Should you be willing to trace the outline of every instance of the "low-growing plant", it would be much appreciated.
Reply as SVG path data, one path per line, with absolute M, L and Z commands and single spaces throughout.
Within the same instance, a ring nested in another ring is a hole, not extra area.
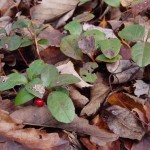
M 46 64 L 41 60 L 36 60 L 30 64 L 29 68 L 26 69 L 26 75 L 25 75 L 18 73 L 14 73 L 10 74 L 7 76 L 1 76 L 0 79 L 0 91 L 3 91 L 11 89 L 18 85 L 20 85 L 22 89 L 19 91 L 15 99 L 15 105 L 17 106 L 25 103 L 35 98 L 38 98 L 37 102 L 35 103 L 39 106 L 43 106 L 43 102 L 39 100 L 40 97 L 41 100 L 43 97 L 48 106 L 48 108 L 55 119 L 61 122 L 67 123 L 71 122 L 74 118 L 75 114 L 75 109 L 72 101 L 70 97 L 69 96 L 68 92 L 65 87 L 70 84 L 76 83 L 80 81 L 78 78 L 70 74 L 59 74 L 58 70 L 57 69 L 54 65 L 50 65 Z
M 39 27 L 30 20 L 28 19 L 19 19 L 13 23 L 10 32 L 9 30 L 9 34 L 5 29 L 6 28 L 1 28 L 0 31 L 0 47 L 5 49 L 11 51 L 17 50 L 19 48 L 26 47 L 31 45 L 35 45 L 35 49 L 38 55 L 39 55 L 38 46 L 41 45 L 49 45 L 50 43 L 45 39 L 38 39 L 39 34 L 47 27 Z M 25 35 L 17 31 L 21 29 L 25 29 L 27 30 L 23 32 L 26 32 Z

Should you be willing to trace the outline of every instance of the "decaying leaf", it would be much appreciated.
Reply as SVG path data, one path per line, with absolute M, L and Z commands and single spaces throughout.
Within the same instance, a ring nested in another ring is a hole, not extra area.
M 145 134 L 145 130 L 135 117 L 126 109 L 116 105 L 114 105 L 108 108 L 107 109 L 108 113 L 109 111 L 109 115 L 107 119 L 107 123 L 110 129 L 116 134 L 120 137 L 126 138 L 133 139 L 141 140 L 144 134 Z
M 90 87 L 93 86 L 89 84 L 82 80 L 82 79 L 75 70 L 74 67 L 73 63 L 70 61 L 68 63 L 60 65 L 61 66 L 57 66 L 58 71 L 62 74 L 71 74 L 77 77 L 81 80 L 80 82 L 75 84 L 76 86 L 80 88 L 86 87 Z
M 140 142 L 136 143 L 133 144 L 131 150 L 150 150 L 150 135 L 148 134 L 149 135 L 145 135 L 144 137 Z
M 11 114 L 12 117 L 14 118 L 23 120 L 24 124 L 28 124 L 32 125 L 32 124 L 36 125 L 41 126 L 51 127 L 64 129 L 70 131 L 76 132 L 80 134 L 89 135 L 96 138 L 100 141 L 102 145 L 106 144 L 107 142 L 114 141 L 117 139 L 117 136 L 114 134 L 107 131 L 103 129 L 99 129 L 98 127 L 90 125 L 86 119 L 81 118 L 77 116 L 75 118 L 72 122 L 67 124 L 59 122 L 52 117 L 47 107 L 43 107 L 39 108 L 31 106 L 29 106 L 22 109 L 18 110 Z
M 100 74 L 97 73 L 97 80 L 94 84 L 94 85 L 91 89 L 91 99 L 89 103 L 83 108 L 80 115 L 83 116 L 83 115 L 88 116 L 94 115 L 98 110 L 105 99 L 107 95 L 109 92 L 109 86 L 103 83 L 103 79 L 102 74 L 98 73 Z
M 145 113 L 145 112 L 144 108 L 143 108 L 146 101 L 144 99 L 137 97 L 131 95 L 126 93 L 120 92 L 114 92 L 116 93 L 112 93 L 108 96 L 107 101 L 109 103 L 112 105 L 117 105 L 123 107 L 125 106 L 129 109 L 131 110 L 135 108 L 139 109 L 141 112 Z M 124 103 L 124 106 L 123 105 Z
M 65 0 L 56 0 L 58 1 L 52 0 L 42 0 L 42 1 L 39 5 L 33 6 L 30 10 L 31 18 L 33 19 L 44 20 L 42 21 L 47 20 L 49 20 L 59 16 L 75 8 L 79 1 L 80 0 L 71 0 L 73 1 Z
M 134 83 L 135 91 L 134 89 L 134 94 L 139 97 L 140 96 L 146 94 L 148 97 L 149 93 L 149 88 L 150 88 L 148 84 L 141 80 L 136 80 L 135 85 Z
M 109 72 L 112 73 L 113 80 L 112 83 L 113 84 L 123 83 L 131 80 L 136 78 L 139 79 L 143 77 L 144 69 L 145 68 L 141 68 L 134 63 L 129 61 L 130 60 L 118 60 L 117 62 L 113 63 L 107 63 L 106 65 Z
M 0 110 L 0 131 L 1 135 L 12 140 L 22 144 L 28 148 L 33 149 L 41 150 L 50 149 L 50 150 L 56 148 L 57 150 L 62 149 L 62 147 L 67 150 L 70 150 L 69 142 L 59 138 L 58 134 L 56 133 L 47 134 L 46 132 L 42 131 L 32 128 L 22 129 L 24 125 L 23 125 L 21 120 L 15 119 L 9 116 L 9 115 L 6 111 Z
M 80 93 L 75 87 L 71 86 L 68 87 L 68 88 L 70 96 L 73 102 L 76 107 L 76 108 L 81 109 L 89 102 L 89 99 Z

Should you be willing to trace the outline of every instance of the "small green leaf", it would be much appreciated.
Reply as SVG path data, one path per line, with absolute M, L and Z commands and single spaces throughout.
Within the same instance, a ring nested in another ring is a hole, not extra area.
M 120 0 L 104 0 L 104 2 L 111 6 L 116 7 L 120 7 Z
M 43 60 L 35 60 L 35 61 L 31 63 L 29 67 L 26 71 L 29 79 L 31 80 L 41 74 L 41 73 L 45 66 L 45 64 Z
M 31 23 L 31 21 L 29 20 L 18 20 L 12 25 L 12 29 L 23 28 L 29 27 Z
M 104 62 L 111 62 L 109 63 L 114 62 L 115 62 L 121 58 L 121 55 L 118 54 L 118 55 L 111 59 L 110 59 L 104 56 L 106 55 L 102 54 L 98 56 L 97 55 L 96 61 L 99 62 L 103 61 Z
M 56 91 L 59 91 L 64 93 L 68 95 L 69 97 L 69 92 L 66 88 L 60 87 L 56 87 Z
M 74 21 L 81 22 L 87 22 L 91 20 L 95 17 L 94 15 L 88 12 L 85 12 L 73 18 Z
M 26 77 L 21 74 L 17 73 L 13 73 L 7 76 L 1 76 L 0 79 L 0 91 L 3 91 L 8 90 L 16 86 L 17 85 L 26 84 L 27 82 L 27 81 Z
M 5 28 L 0 27 L 0 34 L 6 34 L 6 32 Z
M 98 67 L 98 64 L 95 62 L 89 62 L 85 64 L 84 63 L 83 68 L 80 69 L 80 75 L 84 81 L 91 83 L 94 83 L 96 81 L 97 77 L 95 73 L 92 72 Z
M 142 40 L 144 36 L 144 27 L 143 27 L 139 25 L 132 25 L 127 27 L 126 27 L 118 33 L 119 36 L 124 39 L 133 41 Z
M 98 47 L 99 43 L 98 45 L 99 41 L 106 39 L 105 38 L 105 34 L 102 32 L 98 30 L 94 29 L 92 30 L 90 30 L 83 33 L 82 36 L 93 36 L 95 40 L 96 44 L 96 47 Z
M 26 47 L 31 45 L 35 42 L 31 39 L 22 39 L 20 47 Z
M 45 89 L 42 82 L 39 78 L 36 78 L 34 79 L 25 86 L 26 90 L 30 93 L 37 97 L 42 98 L 45 92 Z
M 58 86 L 62 86 L 76 83 L 80 82 L 80 79 L 75 76 L 71 74 L 60 74 L 57 79 L 53 82 L 51 86 L 53 87 Z
M 83 55 L 79 47 L 78 46 L 78 40 L 79 36 L 77 35 L 70 35 L 65 37 L 61 40 L 60 49 L 62 52 L 63 53 L 67 56 L 77 60 L 82 60 L 82 55 Z
M 49 41 L 48 41 L 45 39 L 40 39 L 39 41 L 38 39 L 38 44 L 43 45 L 50 45 Z
M 49 87 L 52 83 L 53 82 L 57 79 L 59 74 L 58 71 L 54 65 L 46 65 L 44 69 L 42 71 L 41 76 L 41 80 L 42 80 L 45 87 Z
M 132 58 L 135 62 L 135 63 L 141 67 L 148 66 L 146 65 L 150 64 L 150 43 L 148 42 L 143 43 L 145 42 L 141 43 L 143 42 L 139 43 L 138 43 L 133 46 L 131 50 L 131 54 Z
M 119 52 L 121 47 L 121 43 L 120 40 L 113 38 L 109 39 L 100 41 L 100 45 L 102 53 L 106 56 L 104 57 L 106 57 L 110 59 L 111 59 L 118 55 Z
M 6 36 L 2 37 L 1 42 L 0 46 L 1 45 L 4 49 L 7 49 L 11 51 L 18 49 L 20 47 L 22 40 L 22 38 L 21 37 L 17 35 L 12 35 L 14 36 Z
M 82 26 L 79 22 L 75 21 L 73 21 L 69 22 L 66 26 L 65 24 L 64 29 L 69 31 L 71 33 L 69 34 L 76 35 L 80 35 L 82 32 Z
M 21 90 L 20 90 L 15 99 L 15 105 L 18 106 L 23 104 L 33 99 L 35 96 L 31 94 L 24 88 Z
M 56 92 L 53 92 L 49 94 L 47 104 L 48 102 L 48 108 L 55 119 L 59 121 L 64 123 L 68 123 L 72 122 L 75 116 L 75 109 L 72 101 L 68 95 L 63 92 L 58 91 L 54 91 Z

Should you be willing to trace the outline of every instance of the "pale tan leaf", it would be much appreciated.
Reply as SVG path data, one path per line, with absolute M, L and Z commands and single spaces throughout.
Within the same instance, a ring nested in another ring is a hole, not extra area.
M 47 134 L 46 132 L 32 128 L 30 128 L 22 129 L 24 125 L 23 126 L 22 121 L 13 118 L 9 116 L 9 115 L 6 111 L 0 110 L 0 134 L 3 136 L 12 140 L 20 143 L 28 148 L 33 149 L 40 150 L 44 150 L 48 149 L 49 150 L 53 150 L 55 149 L 60 150 L 64 149 L 66 150 L 70 150 L 69 142 L 59 138 L 59 135 L 56 133 Z
M 70 61 L 68 63 L 60 65 L 61 66 L 57 66 L 58 71 L 62 74 L 71 74 L 79 78 L 80 80 L 81 81 L 75 84 L 75 85 L 80 88 L 86 87 L 90 87 L 94 85 L 92 85 L 87 83 L 79 76 L 79 74 L 75 71 L 73 63 Z
M 33 6 L 30 10 L 31 17 L 32 19 L 45 20 L 49 20 L 62 15 L 67 12 L 75 8 L 76 6 L 79 2 L 79 0 L 70 0 L 72 1 L 68 0 L 42 0 L 42 1 L 39 5 Z
M 90 116 L 95 114 L 98 110 L 105 99 L 107 95 L 109 92 L 109 86 L 105 84 L 103 80 L 104 78 L 103 79 L 102 74 L 98 73 L 100 74 L 97 73 L 97 80 L 94 84 L 94 85 L 91 89 L 91 99 L 89 103 L 83 108 L 80 115 L 83 116 L 83 115 L 86 116 Z
M 99 129 L 99 128 L 93 125 L 90 125 L 88 121 L 85 119 L 81 118 L 77 116 L 75 118 L 71 123 L 67 124 L 59 122 L 53 118 L 49 111 L 47 107 L 43 107 L 39 108 L 31 106 L 28 106 L 13 113 L 10 115 L 14 118 L 23 120 L 24 123 L 32 125 L 32 124 L 40 126 L 44 126 L 64 129 L 65 130 L 72 131 L 80 134 L 89 135 L 96 138 L 100 140 L 103 144 L 109 142 L 113 140 L 114 142 L 118 137 L 118 136 L 103 129 Z

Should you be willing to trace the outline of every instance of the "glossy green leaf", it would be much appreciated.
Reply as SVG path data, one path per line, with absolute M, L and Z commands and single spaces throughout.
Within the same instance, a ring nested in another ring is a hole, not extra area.
M 131 50 L 131 54 L 132 58 L 135 62 L 135 63 L 141 67 L 148 66 L 146 65 L 150 64 L 150 43 L 148 42 L 143 43 L 145 42 L 141 43 L 143 42 L 139 43 L 138 43 L 133 46 Z
M 20 47 L 26 47 L 31 45 L 35 42 L 31 39 L 22 39 Z
M 1 76 L 0 79 L 0 91 L 4 91 L 12 88 L 16 86 L 16 85 L 20 85 L 28 83 L 27 82 L 27 81 L 26 77 L 19 73 L 13 73 L 7 76 Z
M 96 44 L 96 47 L 98 47 L 98 44 L 100 41 L 105 39 L 105 34 L 102 32 L 98 30 L 94 29 L 92 30 L 90 30 L 83 33 L 82 36 L 93 36 L 95 40 Z
M 79 47 L 78 46 L 78 40 L 79 36 L 77 35 L 70 35 L 65 37 L 61 40 L 60 49 L 62 53 L 63 53 L 67 56 L 77 60 L 81 60 L 82 59 L 82 55 L 83 55 Z
M 48 41 L 45 39 L 40 39 L 39 41 L 38 39 L 38 44 L 43 45 L 50 45 L 49 41 Z
M 52 83 L 53 82 L 57 79 L 59 74 L 58 71 L 54 65 L 46 65 L 44 69 L 42 70 L 41 77 L 42 82 L 43 80 L 43 84 L 45 87 L 49 87 Z
M 75 116 L 75 109 L 72 101 L 68 95 L 63 92 L 58 91 L 54 91 L 56 92 L 53 92 L 49 94 L 47 104 L 48 104 L 48 108 L 55 119 L 59 121 L 64 123 L 68 123 L 72 122 Z
M 80 79 L 75 76 L 71 74 L 60 74 L 57 79 L 53 82 L 51 86 L 53 87 L 58 86 L 62 86 L 76 83 L 80 82 Z
M 41 74 L 41 73 L 45 66 L 45 64 L 43 60 L 36 60 L 32 62 L 29 67 L 26 71 L 29 79 L 31 80 Z
M 23 104 L 33 99 L 35 96 L 31 94 L 24 88 L 25 89 L 20 90 L 16 97 L 15 98 L 15 105 L 18 106 Z
M 111 6 L 116 7 L 120 7 L 120 0 L 104 0 L 104 2 Z
M 37 97 L 42 98 L 45 92 L 45 90 L 44 86 L 42 82 L 39 78 L 36 78 L 34 79 L 25 86 L 26 90 L 33 95 Z
M 12 35 L 14 36 L 6 36 L 2 37 L 0 45 L 5 49 L 7 49 L 11 51 L 15 50 L 19 48 L 22 42 L 22 38 L 21 37 L 17 35 Z
M 26 28 L 26 27 L 30 26 L 31 22 L 30 20 L 18 20 L 12 25 L 12 29 L 22 28 Z
M 97 77 L 95 73 L 92 72 L 98 67 L 98 64 L 95 62 L 89 62 L 85 64 L 84 64 L 82 68 L 80 70 L 80 75 L 84 81 L 91 83 L 94 83 L 96 81 Z
M 97 55 L 96 61 L 99 62 L 103 61 L 104 62 L 111 62 L 109 63 L 114 62 L 115 62 L 121 58 L 121 55 L 118 54 L 118 55 L 111 59 L 110 59 L 104 56 L 106 55 L 102 54 L 98 56 Z
M 144 36 L 144 27 L 139 25 L 133 25 L 126 27 L 118 33 L 119 36 L 124 39 L 133 41 L 142 40 Z
M 105 56 L 106 57 L 110 59 L 111 59 L 118 55 L 119 52 L 121 47 L 121 43 L 120 40 L 113 38 L 109 39 L 100 41 L 100 47 L 102 52 Z
M 75 21 L 73 21 L 69 22 L 66 26 L 65 24 L 64 29 L 69 31 L 71 33 L 69 34 L 76 35 L 80 35 L 82 32 L 82 26 L 79 22 Z

